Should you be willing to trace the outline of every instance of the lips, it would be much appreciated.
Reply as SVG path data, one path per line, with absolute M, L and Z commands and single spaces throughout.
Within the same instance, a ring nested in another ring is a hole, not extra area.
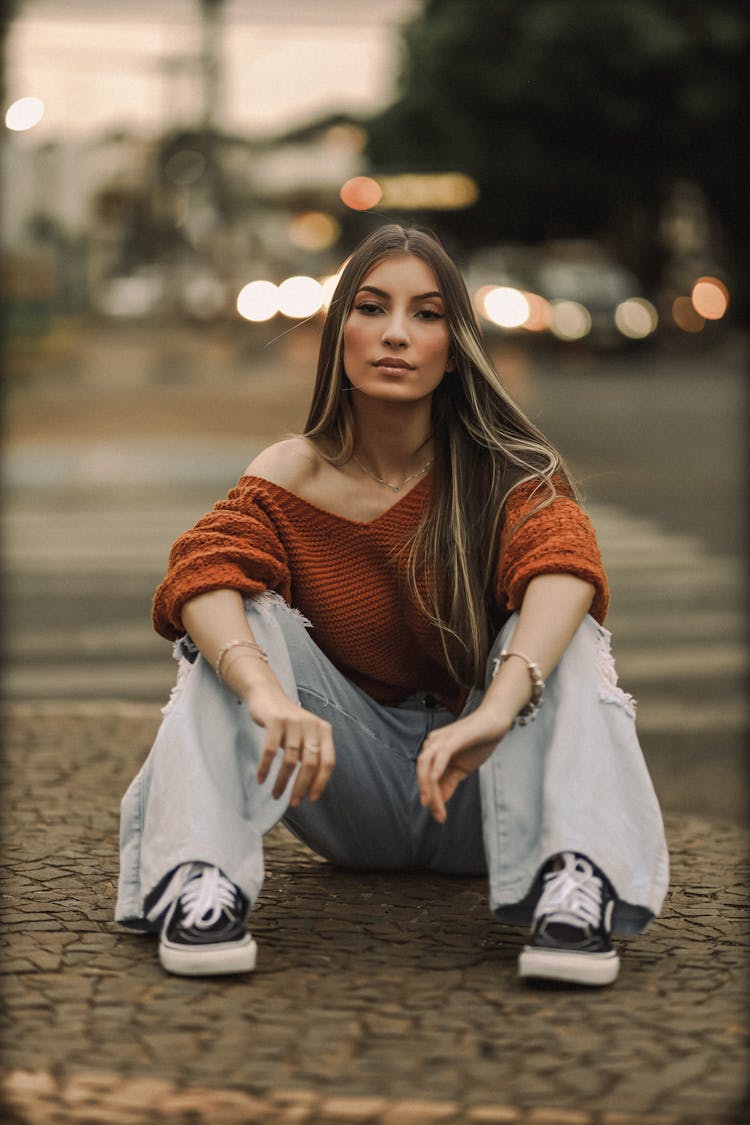
M 374 362 L 374 366 L 381 368 L 410 370 L 413 369 L 414 365 L 400 358 L 392 357 L 383 357 Z

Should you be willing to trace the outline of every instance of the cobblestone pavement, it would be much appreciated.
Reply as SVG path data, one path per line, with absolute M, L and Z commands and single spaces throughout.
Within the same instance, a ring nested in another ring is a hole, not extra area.
M 346 873 L 322 863 L 281 829 L 269 836 L 267 883 L 251 922 L 260 950 L 258 970 L 251 976 L 194 980 L 167 977 L 156 962 L 154 938 L 123 931 L 111 921 L 117 872 L 118 798 L 147 751 L 159 720 L 158 707 L 101 703 L 15 704 L 6 710 L 4 956 L 6 1015 L 2 1123 L 32 1125 L 159 1125 L 239 1125 L 243 1123 L 511 1123 L 515 1125 L 712 1125 L 748 1120 L 743 1104 L 747 1063 L 747 834 L 738 826 L 670 813 L 667 823 L 673 861 L 673 880 L 667 908 L 644 936 L 624 946 L 621 978 L 611 990 L 521 986 L 514 967 L 524 934 L 496 927 L 487 911 L 483 880 Z

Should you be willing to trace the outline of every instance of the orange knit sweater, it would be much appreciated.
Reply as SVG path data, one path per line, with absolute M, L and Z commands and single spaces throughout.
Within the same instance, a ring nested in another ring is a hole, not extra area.
M 170 551 L 168 573 L 154 596 L 153 619 L 156 631 L 171 640 L 184 634 L 180 613 L 184 603 L 198 594 L 221 588 L 233 588 L 250 597 L 272 589 L 313 622 L 313 639 L 344 675 L 379 702 L 394 704 L 417 691 L 431 692 L 455 712 L 460 710 L 465 694 L 446 670 L 438 632 L 411 603 L 398 550 L 417 525 L 429 501 L 432 476 L 428 476 L 378 518 L 364 524 L 331 513 L 259 477 L 243 476 L 236 487 L 190 530 L 177 539 Z M 497 601 L 505 614 L 520 607 L 527 583 L 538 573 L 571 572 L 596 586 L 591 614 L 602 622 L 608 602 L 607 583 L 593 528 L 578 503 L 564 495 L 519 526 L 519 520 L 529 508 L 529 487 L 516 489 L 508 502 L 498 556 Z

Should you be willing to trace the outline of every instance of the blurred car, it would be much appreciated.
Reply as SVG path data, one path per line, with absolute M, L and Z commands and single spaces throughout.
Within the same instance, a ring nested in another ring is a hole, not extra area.
M 105 316 L 124 320 L 145 318 L 162 311 L 165 295 L 165 288 L 163 280 L 155 270 L 146 268 L 127 275 L 117 275 L 100 282 L 91 300 L 95 309 Z
M 633 274 L 607 256 L 596 243 L 559 242 L 537 247 L 509 245 L 484 248 L 471 258 L 467 272 L 467 280 L 478 312 L 490 330 L 515 333 L 549 333 L 563 342 L 586 341 L 591 347 L 609 349 L 625 345 L 629 341 L 647 339 L 659 324 L 656 309 L 643 295 L 643 287 Z

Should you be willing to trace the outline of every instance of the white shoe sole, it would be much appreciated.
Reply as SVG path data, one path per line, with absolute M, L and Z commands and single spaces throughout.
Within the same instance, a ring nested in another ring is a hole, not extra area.
M 191 947 L 174 944 L 162 938 L 159 945 L 159 957 L 162 967 L 171 974 L 190 976 L 218 975 L 249 972 L 255 969 L 257 953 L 257 945 L 249 933 L 241 941 L 220 943 Z
M 582 953 L 526 946 L 519 957 L 519 974 L 522 978 L 554 980 L 564 982 L 595 986 L 601 986 L 613 983 L 618 975 L 620 962 L 617 953 L 613 950 L 606 953 Z

